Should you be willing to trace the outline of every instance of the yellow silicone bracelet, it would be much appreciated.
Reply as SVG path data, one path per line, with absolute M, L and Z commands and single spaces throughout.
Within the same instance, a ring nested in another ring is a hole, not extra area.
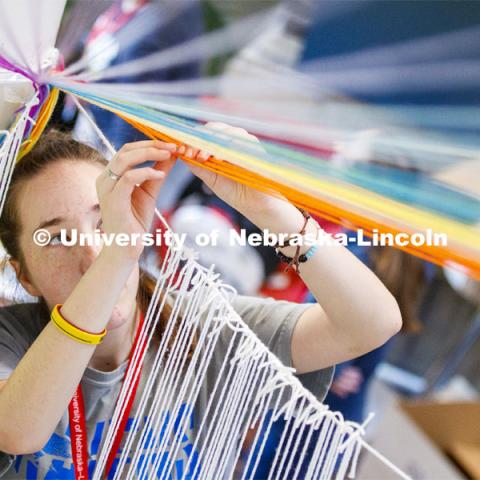
M 62 316 L 59 310 L 62 305 L 57 303 L 51 313 L 51 319 L 55 325 L 62 333 L 79 342 L 85 344 L 100 344 L 107 333 L 106 329 L 99 333 L 90 332 L 73 325 Z

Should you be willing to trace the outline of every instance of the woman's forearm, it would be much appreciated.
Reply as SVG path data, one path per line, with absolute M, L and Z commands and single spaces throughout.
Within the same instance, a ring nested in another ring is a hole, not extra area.
M 302 279 L 326 314 L 330 323 L 342 337 L 345 347 L 354 350 L 366 352 L 382 344 L 400 328 L 401 322 L 398 306 L 395 300 L 375 274 L 343 246 L 337 244 L 329 246 L 319 246 L 314 255 L 306 262 L 300 264 L 299 273 Z M 282 201 L 278 208 L 270 211 L 247 212 L 248 218 L 261 229 L 267 229 L 275 234 L 285 233 L 290 234 L 299 232 L 304 222 L 301 212 L 294 206 Z M 294 256 L 295 246 L 281 249 L 288 256 Z M 317 230 L 313 222 L 309 221 L 309 233 L 314 236 Z M 309 249 L 305 246 L 302 252 Z
M 95 350 L 95 346 L 78 343 L 61 333 L 50 321 L 21 360 L 0 392 L 0 450 L 12 453 L 27 453 L 39 450 L 47 442 L 66 409 Z M 61 311 L 63 316 L 78 327 L 93 331 L 101 331 L 108 322 L 115 304 L 137 260 L 124 254 L 113 248 L 107 248 L 101 252 L 65 302 Z

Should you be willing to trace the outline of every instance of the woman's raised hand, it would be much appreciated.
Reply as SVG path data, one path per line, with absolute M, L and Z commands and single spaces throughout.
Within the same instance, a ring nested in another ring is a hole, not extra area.
M 102 217 L 102 230 L 107 233 L 119 234 L 124 233 L 132 236 L 142 234 L 149 231 L 153 218 L 157 197 L 165 179 L 175 162 L 177 146 L 174 144 L 154 140 L 150 141 L 142 141 L 126 144 L 120 149 L 110 162 L 108 166 L 97 179 L 96 186 Z M 136 245 L 132 245 L 128 250 L 136 255 L 140 254 L 143 248 L 138 240 Z M 152 167 L 133 168 L 147 161 L 156 162 Z
M 258 213 L 279 208 L 283 208 L 286 201 L 278 193 L 276 197 L 262 192 L 220 175 L 214 172 L 197 165 L 188 164 L 189 169 L 208 186 L 216 195 L 245 216 L 249 217 L 253 212 Z M 208 122 L 206 126 L 233 137 L 238 137 L 257 144 L 258 142 L 259 149 L 264 151 L 258 139 L 241 128 L 233 127 L 227 124 L 216 122 Z M 178 149 L 178 153 L 194 159 L 201 162 L 205 162 L 210 157 L 209 153 L 191 147 L 187 145 L 183 145 Z

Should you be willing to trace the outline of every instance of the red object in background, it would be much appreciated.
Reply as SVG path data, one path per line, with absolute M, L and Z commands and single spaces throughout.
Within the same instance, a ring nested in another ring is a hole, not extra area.
M 280 263 L 276 271 L 269 276 L 264 283 L 258 293 L 261 296 L 268 297 L 272 297 L 278 300 L 285 300 L 299 303 L 303 303 L 308 293 L 308 289 L 300 277 L 292 269 L 285 271 L 287 265 L 284 263 Z
M 155 249 L 159 258 L 159 260 L 165 258 L 166 254 L 167 254 L 168 246 L 164 244 L 166 242 L 162 242 L 161 245 L 155 245 Z M 165 231 L 165 227 L 159 218 L 155 217 L 152 227 L 152 231 L 161 234 Z M 162 212 L 162 215 L 167 223 L 168 223 L 171 216 L 173 212 L 171 210 Z
M 130 11 L 124 11 L 120 2 L 116 2 L 102 14 L 96 21 L 87 37 L 86 44 L 88 44 L 96 39 L 103 34 L 108 34 L 112 35 L 115 33 L 128 23 L 131 18 L 149 1 L 147 0 L 140 0 Z

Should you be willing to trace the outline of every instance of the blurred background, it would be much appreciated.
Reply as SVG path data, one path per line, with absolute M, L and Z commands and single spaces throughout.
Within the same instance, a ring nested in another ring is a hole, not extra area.
M 470 32 L 477 40 L 480 27 L 480 1 L 452 1 L 192 0 L 164 1 L 130 0 L 108 1 L 69 1 L 57 43 L 67 65 L 85 57 L 88 72 L 95 72 L 168 48 L 262 11 L 269 11 L 266 27 L 235 52 L 219 54 L 204 61 L 190 61 L 164 68 L 109 80 L 115 82 L 159 82 L 206 78 L 222 73 L 224 78 L 240 79 L 292 67 L 307 71 L 334 71 L 341 89 L 320 93 L 325 105 L 332 104 L 333 113 L 339 105 L 406 107 L 401 110 L 415 127 L 420 106 L 436 107 L 435 127 L 446 136 L 456 136 L 474 152 L 465 163 L 437 163 L 433 174 L 478 199 L 480 184 L 478 137 L 480 96 L 478 74 L 480 67 L 480 43 L 474 42 L 462 53 L 455 46 L 455 32 Z M 378 275 L 396 297 L 403 313 L 404 329 L 386 345 L 362 357 L 338 366 L 326 403 L 349 419 L 363 422 L 371 411 L 376 413 L 367 430 L 367 439 L 414 479 L 480 478 L 480 288 L 478 282 L 459 272 L 443 268 L 389 247 L 364 247 L 356 245 L 348 247 Z M 271 248 L 232 247 L 225 244 L 200 250 L 202 263 L 215 264 L 226 280 L 242 294 L 268 296 L 298 302 L 315 301 L 301 280 L 281 263 Z M 226 234 L 229 228 L 256 230 L 248 221 L 217 199 L 178 161 L 157 204 L 174 231 L 194 237 L 198 232 L 217 228 Z M 432 168 L 427 158 L 404 153 L 400 137 L 397 150 L 382 151 L 377 140 L 384 135 L 395 137 L 400 132 L 394 129 L 359 129 L 350 141 L 341 143 L 330 154 L 337 162 L 361 162 L 363 167 L 395 165 L 396 171 L 416 175 Z M 57 106 L 52 124 L 64 130 L 71 130 L 78 139 L 105 148 L 71 101 L 63 97 Z M 117 116 L 97 108 L 89 108 L 100 128 L 115 147 L 143 137 Z M 374 456 L 361 457 L 358 479 L 395 478 Z M 452 122 L 443 128 L 447 106 L 464 107 L 476 118 L 467 129 Z M 25 295 L 15 286 L 3 292 L 5 304 Z M 425 58 L 444 52 L 441 62 L 425 66 L 414 57 Z M 225 83 L 223 98 L 241 100 L 240 93 Z M 154 269 L 163 251 L 151 249 L 147 260 Z M 342 231 L 342 227 L 318 218 L 322 227 L 331 232 Z M 156 19 L 142 36 L 139 27 L 146 17 Z M 373 63 L 383 69 L 368 72 Z M 272 436 L 271 455 L 276 445 Z M 342 73 L 342 64 L 351 66 Z M 268 451 L 262 461 L 268 464 Z M 135 32 L 133 42 L 129 32 Z

